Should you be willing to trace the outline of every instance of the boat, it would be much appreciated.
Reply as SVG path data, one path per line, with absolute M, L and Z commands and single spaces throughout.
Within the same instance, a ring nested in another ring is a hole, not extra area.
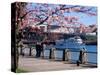
M 85 48 L 85 45 L 82 40 L 79 36 L 74 36 L 76 37 L 71 37 L 67 39 L 64 39 L 56 40 L 56 43 L 55 48 L 59 48 L 58 49 L 60 48 L 61 49 L 80 49 Z

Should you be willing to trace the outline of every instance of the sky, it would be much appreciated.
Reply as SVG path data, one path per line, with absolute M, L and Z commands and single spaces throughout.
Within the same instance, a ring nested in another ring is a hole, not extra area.
M 97 26 L 97 16 L 92 16 L 79 12 L 72 12 L 68 13 L 64 13 L 65 16 L 74 16 L 79 18 L 78 22 L 79 22 L 87 26 L 89 25 L 96 24 Z M 28 10 L 32 10 L 33 9 L 37 6 L 39 6 L 39 5 L 35 3 L 30 3 L 32 4 L 28 4 L 27 7 Z M 87 7 L 92 7 L 93 8 L 92 11 L 97 13 L 97 7 L 91 6 L 84 6 Z M 58 5 L 57 4 L 53 5 L 55 4 L 50 4 L 48 5 L 52 8 L 54 8 Z M 66 7 L 73 6 L 71 5 L 66 5 Z M 47 9 L 43 7 L 42 9 Z
M 97 24 L 97 16 L 91 16 L 81 13 L 71 12 L 73 13 L 68 14 L 70 13 L 65 13 L 68 15 L 69 14 L 71 16 L 75 16 L 79 17 L 79 22 L 85 24 L 83 25 L 88 25 Z

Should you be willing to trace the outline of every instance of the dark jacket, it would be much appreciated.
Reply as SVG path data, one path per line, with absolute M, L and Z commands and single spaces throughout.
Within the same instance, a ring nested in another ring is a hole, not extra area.
M 36 50 L 38 50 L 42 51 L 42 46 L 37 44 L 36 46 Z

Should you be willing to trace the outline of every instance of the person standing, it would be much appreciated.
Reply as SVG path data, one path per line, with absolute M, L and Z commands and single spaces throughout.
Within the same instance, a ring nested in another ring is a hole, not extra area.
M 40 57 L 42 49 L 41 47 L 41 43 L 38 42 L 36 45 L 36 57 Z

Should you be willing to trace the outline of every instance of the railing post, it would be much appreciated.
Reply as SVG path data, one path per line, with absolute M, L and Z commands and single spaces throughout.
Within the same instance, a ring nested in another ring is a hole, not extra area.
M 83 56 L 83 63 L 82 61 L 83 64 L 87 63 L 87 54 L 85 50 L 84 49 Z
M 29 55 L 29 56 L 33 55 L 31 53 L 32 50 L 30 46 Z
M 20 55 L 23 55 L 23 48 L 22 50 L 23 46 L 23 43 L 20 41 L 18 45 L 18 48 L 20 48 L 20 52 L 19 50 Z
M 54 59 L 55 58 L 55 54 L 54 53 L 55 49 L 53 48 L 51 49 L 50 50 L 49 59 Z
M 82 64 L 83 60 L 82 61 L 83 57 L 83 51 L 82 50 L 80 51 L 79 60 L 80 64 Z
M 44 49 L 41 53 L 41 57 L 44 58 Z
M 70 54 L 68 49 L 65 49 L 65 60 L 68 61 L 69 61 L 70 57 Z
M 78 65 L 82 64 L 83 60 L 83 52 L 84 51 L 80 50 L 79 55 L 79 60 L 76 61 L 77 66 L 80 66 Z
M 49 59 L 51 59 L 52 49 L 50 49 L 49 55 Z
M 82 51 L 81 49 L 79 55 L 79 60 L 77 62 L 77 66 L 79 66 L 81 64 L 85 64 L 87 61 L 87 56 L 86 51 L 83 47 Z
M 79 59 L 80 63 L 83 64 L 87 62 L 87 55 L 85 50 L 83 48 L 80 52 Z
M 23 55 L 23 48 L 22 50 L 23 46 L 21 44 L 20 47 L 20 55 Z
M 65 50 L 63 50 L 63 57 L 62 61 L 65 61 Z

